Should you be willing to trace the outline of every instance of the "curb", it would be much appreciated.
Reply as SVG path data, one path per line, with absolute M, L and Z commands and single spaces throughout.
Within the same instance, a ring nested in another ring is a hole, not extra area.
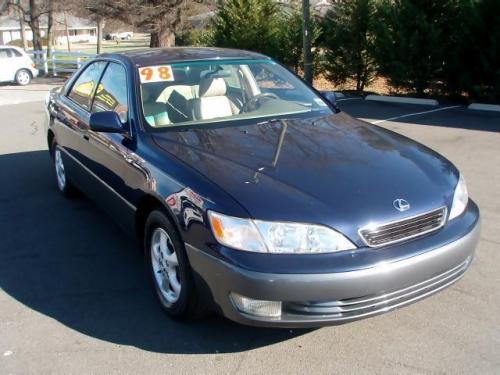
M 382 95 L 367 95 L 364 100 L 385 102 L 396 103 L 412 104 L 423 105 L 436 106 L 439 104 L 437 100 L 431 99 L 427 99 L 407 97 L 388 96 Z
M 473 103 L 474 104 L 470 104 L 467 108 L 471 110 L 491 111 L 500 112 L 500 105 L 491 104 Z

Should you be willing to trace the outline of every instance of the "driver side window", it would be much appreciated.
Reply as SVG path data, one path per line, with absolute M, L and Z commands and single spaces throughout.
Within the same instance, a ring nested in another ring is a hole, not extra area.
M 106 61 L 98 61 L 91 64 L 82 72 L 73 85 L 69 94 L 68 95 L 69 98 L 83 108 L 88 111 L 90 109 L 91 99 L 100 76 L 103 70 L 106 65 Z
M 113 111 L 118 114 L 122 123 L 125 124 L 128 120 L 128 109 L 127 82 L 125 68 L 121 65 L 111 62 L 106 69 L 100 82 L 97 87 L 92 107 L 92 112 L 107 111 Z

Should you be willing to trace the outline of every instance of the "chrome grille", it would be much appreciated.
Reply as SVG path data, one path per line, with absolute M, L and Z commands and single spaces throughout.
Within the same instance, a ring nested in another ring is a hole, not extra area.
M 371 247 L 376 247 L 383 246 L 403 241 L 423 235 L 434 231 L 440 228 L 445 224 L 447 210 L 445 206 L 436 210 L 401 220 L 379 225 L 373 227 L 361 229 L 359 233 L 366 244 Z

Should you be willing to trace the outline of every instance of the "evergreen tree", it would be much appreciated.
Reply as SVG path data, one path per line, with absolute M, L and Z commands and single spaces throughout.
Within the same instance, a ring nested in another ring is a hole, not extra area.
M 302 23 L 302 12 L 299 10 L 290 11 L 282 11 L 280 14 L 280 25 L 277 36 L 278 36 L 278 48 L 275 57 L 283 63 L 287 65 L 297 73 L 303 65 L 303 46 Z M 321 32 L 320 24 L 312 17 L 311 24 L 311 43 L 313 47 L 316 45 Z M 317 64 L 316 53 L 313 53 L 313 72 L 318 69 Z
M 260 52 L 268 55 L 275 56 L 278 48 L 278 41 L 279 21 L 278 6 L 276 2 L 272 0 L 229 0 L 220 3 L 213 26 L 214 30 L 214 44 L 221 47 L 238 48 Z
M 442 24 L 448 22 L 446 11 L 448 0 L 382 0 L 378 7 L 376 17 L 377 21 L 375 25 L 376 36 L 375 51 L 380 73 L 388 77 L 391 84 L 397 88 L 404 88 L 414 91 L 421 96 L 426 89 L 430 88 L 436 77 L 437 72 L 441 69 L 443 61 L 442 34 Z
M 328 77 L 336 84 L 343 84 L 349 79 L 354 79 L 356 83 L 356 90 L 361 93 L 374 77 L 376 68 L 372 52 L 373 48 L 373 34 L 372 30 L 375 7 L 373 0 L 340 0 L 334 10 L 328 13 L 323 23 L 323 46 L 326 50 L 326 57 L 324 66 Z
M 500 1 L 496 0 L 481 0 L 476 3 L 476 10 L 469 40 L 464 49 L 468 58 L 463 60 L 465 64 L 463 70 L 471 73 L 471 83 L 467 91 L 469 92 L 474 99 L 486 100 L 499 103 L 500 99 Z

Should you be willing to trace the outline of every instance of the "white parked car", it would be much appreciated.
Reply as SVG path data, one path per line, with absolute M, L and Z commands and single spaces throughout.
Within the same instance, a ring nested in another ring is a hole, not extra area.
M 126 31 L 124 32 L 120 32 L 110 33 L 109 35 L 109 39 L 114 40 L 128 40 L 132 39 L 134 33 L 130 31 Z
M 11 46 L 0 46 L 0 82 L 15 82 L 20 85 L 26 85 L 30 83 L 32 78 L 37 77 L 39 72 L 29 55 L 27 55 L 25 51 L 17 47 Z

